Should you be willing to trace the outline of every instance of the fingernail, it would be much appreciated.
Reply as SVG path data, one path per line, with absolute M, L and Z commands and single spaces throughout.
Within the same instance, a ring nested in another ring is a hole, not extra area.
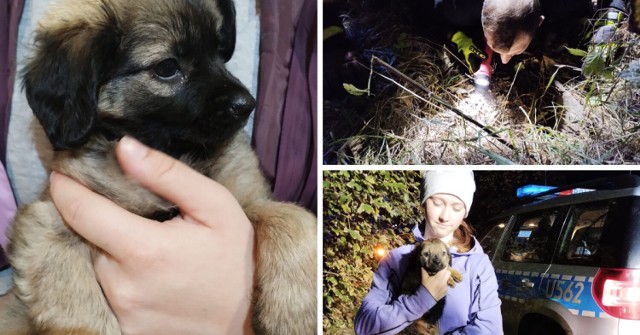
M 132 159 L 139 160 L 143 159 L 149 152 L 149 148 L 137 140 L 129 136 L 124 136 L 120 141 L 119 145 L 122 152 Z

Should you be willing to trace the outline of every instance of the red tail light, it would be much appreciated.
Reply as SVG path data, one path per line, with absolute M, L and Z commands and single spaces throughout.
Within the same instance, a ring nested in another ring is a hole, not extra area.
M 607 313 L 617 318 L 626 319 L 640 320 L 640 269 L 600 269 L 594 279 L 592 287 L 592 294 L 599 306 Z

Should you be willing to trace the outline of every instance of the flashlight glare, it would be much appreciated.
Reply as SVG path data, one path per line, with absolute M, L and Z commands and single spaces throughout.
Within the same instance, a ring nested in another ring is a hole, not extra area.
M 380 257 L 384 257 L 386 255 L 387 251 L 384 249 L 380 247 L 378 248 L 376 248 L 375 253 Z
M 476 76 L 475 80 L 474 81 L 476 86 L 482 87 L 486 87 L 490 85 L 489 84 L 490 82 L 488 77 L 484 76 Z

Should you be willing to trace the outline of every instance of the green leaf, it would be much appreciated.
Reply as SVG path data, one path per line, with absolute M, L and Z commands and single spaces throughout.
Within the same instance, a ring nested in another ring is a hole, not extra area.
M 602 74 L 605 68 L 606 64 L 604 52 L 601 50 L 595 48 L 585 56 L 582 67 L 583 74 L 587 77 L 589 77 Z
M 341 33 L 344 31 L 343 28 L 335 25 L 327 27 L 323 31 L 323 40 L 327 40 L 329 38 L 333 36 Z
M 365 178 L 365 180 L 372 184 L 376 184 L 376 180 L 375 176 L 371 175 L 367 175 Z
M 546 95 L 546 93 L 553 82 L 557 74 L 560 69 L 560 67 L 559 66 L 550 78 L 544 90 L 543 96 L 545 93 Z
M 351 84 L 345 83 L 343 83 L 343 86 L 346 91 L 350 94 L 356 96 L 360 96 L 366 93 L 368 94 L 370 90 L 366 89 L 360 89 Z
M 364 203 L 361 203 L 357 210 L 358 215 L 359 214 L 364 212 L 368 214 L 373 214 L 374 210 L 373 207 L 368 204 Z
M 349 194 L 342 194 L 339 198 L 339 202 L 342 204 L 347 204 L 351 202 L 352 198 L 353 197 Z
M 353 230 L 352 229 L 349 233 L 351 237 L 352 238 L 356 240 L 361 240 L 362 238 L 359 231 Z
M 515 163 L 505 157 L 491 151 L 481 148 L 479 148 L 479 150 L 492 159 L 498 164 L 501 165 L 515 165 Z
M 338 296 L 342 301 L 346 302 L 350 301 L 350 297 L 346 295 L 342 294 L 338 294 Z
M 571 48 L 565 46 L 565 47 L 569 52 L 571 55 L 583 57 L 587 55 L 587 51 L 579 49 Z
M 332 296 L 327 296 L 326 299 L 327 304 L 330 306 L 332 305 L 334 300 Z
M 363 254 L 367 255 L 372 253 L 372 250 L 370 246 L 365 246 L 361 248 L 360 252 Z
M 351 211 L 351 209 L 349 205 L 347 204 L 341 204 L 341 207 L 344 213 L 350 213 Z
M 335 253 L 332 248 L 325 248 L 324 251 L 323 250 L 325 256 L 327 256 L 331 257 L 335 255 Z

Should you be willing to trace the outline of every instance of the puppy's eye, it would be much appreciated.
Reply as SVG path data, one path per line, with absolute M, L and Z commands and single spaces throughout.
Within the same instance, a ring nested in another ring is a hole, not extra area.
M 153 68 L 153 72 L 159 77 L 163 79 L 168 79 L 172 78 L 180 73 L 180 68 L 176 59 L 168 58 L 155 65 Z

